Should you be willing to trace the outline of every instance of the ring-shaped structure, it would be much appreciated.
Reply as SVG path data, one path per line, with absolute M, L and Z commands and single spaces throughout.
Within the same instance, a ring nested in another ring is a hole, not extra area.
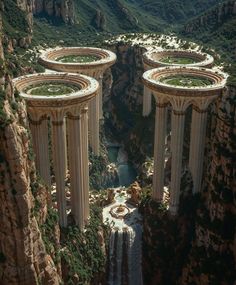
M 194 97 L 192 98 L 200 97 L 213 96 L 211 95 L 217 96 L 220 91 L 224 88 L 227 78 L 227 74 L 220 71 L 214 71 L 210 69 L 203 68 L 189 67 L 162 67 L 160 68 L 153 69 L 146 71 L 143 75 L 143 81 L 146 86 L 152 90 L 155 91 L 170 95 L 184 97 Z M 205 86 L 185 86 L 173 85 L 166 83 L 163 79 L 172 77 L 177 75 L 190 76 L 204 78 L 211 81 L 212 84 Z
M 40 56 L 39 60 L 40 64 L 44 66 L 49 69 L 66 72 L 80 72 L 82 73 L 90 70 L 101 69 L 105 70 L 106 69 L 114 64 L 116 60 L 116 54 L 108 50 L 98 48 L 90 47 L 64 47 L 62 48 L 57 48 L 47 51 Z M 97 60 L 90 61 L 86 62 L 62 62 L 57 60 L 67 56 L 92 56 L 97 58 Z
M 164 51 L 150 50 L 143 54 L 143 62 L 146 70 L 148 69 L 161 67 L 168 66 L 176 66 L 203 67 L 210 67 L 213 65 L 214 59 L 212 56 L 206 53 L 198 52 L 199 51 L 187 50 L 176 49 L 172 50 L 162 50 Z M 170 58 L 177 59 L 179 58 L 188 60 L 189 58 L 189 63 L 182 63 L 168 62 L 163 60 Z
M 14 85 L 20 94 L 21 97 L 27 101 L 28 106 L 49 107 L 68 107 L 72 105 L 80 104 L 89 100 L 93 98 L 96 94 L 98 90 L 99 86 L 98 82 L 94 79 L 90 77 L 83 75 L 79 75 L 67 73 L 51 73 L 53 74 L 38 73 L 19 77 L 13 80 Z M 77 87 L 79 89 L 76 91 L 68 94 L 58 95 L 33 95 L 26 91 L 30 86 L 36 87 L 42 84 L 51 83 L 57 83 L 57 82 L 61 84 L 65 83 L 65 86 L 72 84 L 72 85 Z

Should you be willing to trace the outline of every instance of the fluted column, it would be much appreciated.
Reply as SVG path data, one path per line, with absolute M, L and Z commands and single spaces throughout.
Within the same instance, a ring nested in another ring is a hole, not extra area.
M 58 206 L 59 218 L 60 225 L 63 227 L 67 226 L 66 200 L 65 191 L 65 152 L 66 148 L 65 143 L 65 131 L 63 117 L 59 116 L 58 117 L 55 113 L 52 119 L 52 139 L 53 159 L 53 163 L 55 175 L 56 186 L 57 206 Z
M 103 76 L 101 75 L 98 80 L 99 84 L 99 118 L 102 119 L 103 119 Z
M 49 151 L 48 130 L 48 121 L 46 116 L 44 116 L 39 120 L 37 121 L 30 119 L 30 127 L 32 135 L 35 154 L 36 156 L 36 167 L 38 170 L 40 175 L 46 184 L 49 186 L 51 185 L 50 166 Z
M 171 139 L 171 149 L 172 153 L 171 166 L 171 178 L 170 201 L 170 206 L 169 208 L 171 213 L 174 215 L 176 214 L 178 210 L 180 191 L 181 176 L 182 168 L 182 158 L 183 150 L 184 132 L 184 128 L 185 116 L 184 112 L 180 112 L 180 111 L 177 112 L 173 110 L 172 112 Z
M 84 200 L 84 211 L 85 221 L 87 221 L 89 217 L 89 167 L 88 148 L 88 109 L 86 106 L 82 111 L 81 119 L 82 129 L 82 139 L 83 145 L 82 143 L 83 152 L 82 150 L 83 160 L 83 182 Z
M 164 178 L 164 171 L 165 149 L 165 138 L 166 134 L 167 114 L 167 105 L 165 104 L 156 104 L 155 130 L 154 154 L 154 166 L 153 187 L 153 195 L 152 193 L 153 198 L 159 201 L 162 201 L 163 196 Z
M 143 116 L 147 116 L 151 113 L 152 103 L 152 93 L 150 89 L 145 86 L 144 85 L 143 101 Z
M 89 129 L 90 145 L 95 155 L 99 155 L 99 113 L 99 97 L 97 94 L 89 103 Z
M 84 203 L 83 180 L 83 173 L 84 169 L 83 156 L 83 149 L 82 144 L 83 146 L 82 134 L 83 130 L 81 122 L 81 115 L 76 116 L 68 115 L 67 121 L 68 125 L 68 139 L 69 145 L 68 143 L 69 161 L 70 176 L 71 190 L 71 195 L 72 213 L 74 217 L 76 224 L 81 229 L 83 229 L 85 220 L 84 213 Z
M 190 144 L 189 167 L 192 174 L 193 182 L 193 193 L 195 193 L 200 192 L 202 179 L 203 165 L 204 156 L 205 140 L 206 131 L 207 117 L 207 111 L 202 111 L 196 108 L 193 108 L 192 113 L 191 133 Z

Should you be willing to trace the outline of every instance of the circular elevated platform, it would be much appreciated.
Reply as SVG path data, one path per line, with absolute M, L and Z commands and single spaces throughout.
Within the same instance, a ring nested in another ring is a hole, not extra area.
M 82 103 L 91 99 L 97 94 L 98 89 L 99 85 L 97 81 L 90 77 L 82 75 L 78 75 L 65 73 L 56 73 L 50 74 L 40 73 L 36 74 L 28 75 L 16 78 L 13 82 L 15 87 L 20 94 L 20 96 L 26 100 L 29 106 L 40 107 L 65 107 Z
M 148 69 L 161 67 L 168 66 L 177 66 L 206 67 L 210 67 L 213 65 L 214 59 L 211 55 L 204 53 L 195 51 L 187 50 L 179 50 L 175 49 L 177 50 L 165 50 L 161 51 L 153 50 L 146 52 L 143 56 L 143 60 L 144 66 L 146 70 Z
M 220 71 L 214 71 L 210 69 L 191 67 L 161 67 L 163 68 L 158 68 L 147 71 L 143 74 L 143 81 L 145 85 L 154 92 L 162 102 L 175 102 L 181 108 L 181 102 L 187 101 L 188 104 L 200 102 L 204 105 L 204 101 L 210 101 L 221 94 L 222 90 L 225 86 L 227 78 L 227 74 Z
M 104 70 L 114 64 L 116 60 L 116 55 L 112 52 L 108 50 L 98 48 L 88 47 L 67 47 L 65 48 L 57 48 L 46 52 L 40 57 L 39 62 L 44 66 L 49 69 L 56 70 L 54 71 L 73 72 L 77 73 L 79 72 L 87 74 L 90 70 L 90 72 L 94 70 L 100 69 Z

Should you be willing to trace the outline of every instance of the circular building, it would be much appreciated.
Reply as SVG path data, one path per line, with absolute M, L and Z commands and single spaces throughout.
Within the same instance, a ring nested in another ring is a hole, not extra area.
M 214 59 L 211 55 L 204 53 L 191 50 L 183 50 L 177 49 L 175 50 L 164 50 L 160 51 L 154 50 L 150 50 L 143 54 L 143 62 L 144 70 L 149 70 L 155 68 L 163 67 L 168 66 L 195 67 L 207 67 L 209 68 L 213 66 Z M 143 107 L 143 116 L 148 116 L 151 111 L 151 103 L 152 97 L 150 92 L 144 86 Z
M 51 183 L 49 149 L 49 121 L 51 126 L 51 144 L 53 163 L 53 169 L 55 176 L 57 205 L 59 213 L 60 225 L 64 227 L 67 225 L 67 219 L 65 187 L 65 175 L 67 167 L 67 156 L 70 175 L 71 205 L 71 211 L 74 217 L 76 224 L 82 229 L 89 216 L 89 182 L 88 159 L 88 103 L 98 94 L 99 84 L 95 79 L 82 75 L 59 73 L 51 74 L 36 74 L 24 76 L 14 79 L 14 87 L 26 101 L 36 158 L 36 166 L 41 176 L 49 186 Z
M 98 48 L 88 47 L 66 47 L 64 48 L 57 48 L 46 52 L 40 57 L 39 62 L 44 66 L 49 69 L 57 71 L 77 73 L 81 73 L 91 77 L 95 77 L 99 82 L 100 87 L 99 96 L 97 96 L 90 102 L 89 107 L 89 122 L 90 144 L 94 153 L 97 155 L 99 154 L 99 119 L 103 118 L 102 105 L 102 80 L 105 70 L 114 64 L 116 60 L 116 55 L 112 52 L 108 50 Z
M 171 167 L 170 204 L 170 210 L 172 214 L 176 214 L 178 210 L 182 165 L 182 158 L 184 134 L 185 112 L 187 108 L 191 105 L 193 110 L 191 130 L 189 164 L 193 179 L 195 193 L 200 191 L 202 178 L 204 151 L 204 145 L 206 133 L 207 111 L 209 104 L 219 96 L 221 95 L 226 83 L 227 75 L 219 71 L 214 71 L 209 69 L 190 67 L 163 67 L 146 71 L 143 75 L 143 80 L 144 84 L 154 95 L 156 102 L 155 140 L 154 155 L 153 198 L 161 201 L 163 197 L 164 175 L 164 154 L 165 140 L 167 121 L 167 106 L 171 105 L 172 109 L 171 128 L 171 150 L 172 154 Z

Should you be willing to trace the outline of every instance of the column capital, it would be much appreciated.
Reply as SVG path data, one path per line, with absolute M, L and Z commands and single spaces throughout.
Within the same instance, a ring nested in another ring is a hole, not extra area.
M 55 125 L 62 125 L 64 122 L 65 112 L 66 111 L 62 108 L 58 109 L 52 109 L 50 113 L 51 114 L 52 124 Z
M 31 125 L 40 125 L 43 121 L 47 119 L 47 115 L 42 115 L 38 114 L 38 116 L 33 115 L 32 117 L 32 114 L 29 114 L 29 121 Z
M 67 116 L 68 119 L 73 120 L 80 120 L 81 118 L 81 114 L 75 115 L 74 115 L 70 113 L 68 113 Z
M 166 108 L 168 106 L 168 102 L 162 103 L 156 102 L 156 107 L 161 108 Z
M 209 106 L 217 97 L 213 97 L 207 98 L 203 97 L 205 98 L 199 98 L 198 100 L 194 100 L 193 105 L 194 110 L 195 110 L 200 113 L 203 112 L 207 112 L 207 110 Z
M 174 114 L 179 115 L 184 115 L 186 110 L 191 104 L 191 99 L 187 98 L 180 98 L 176 96 L 174 97 L 168 96 L 169 99 L 173 109 Z
M 192 107 L 193 110 L 199 113 L 207 113 L 208 112 L 207 108 L 205 109 L 200 109 L 198 106 L 194 105 Z

